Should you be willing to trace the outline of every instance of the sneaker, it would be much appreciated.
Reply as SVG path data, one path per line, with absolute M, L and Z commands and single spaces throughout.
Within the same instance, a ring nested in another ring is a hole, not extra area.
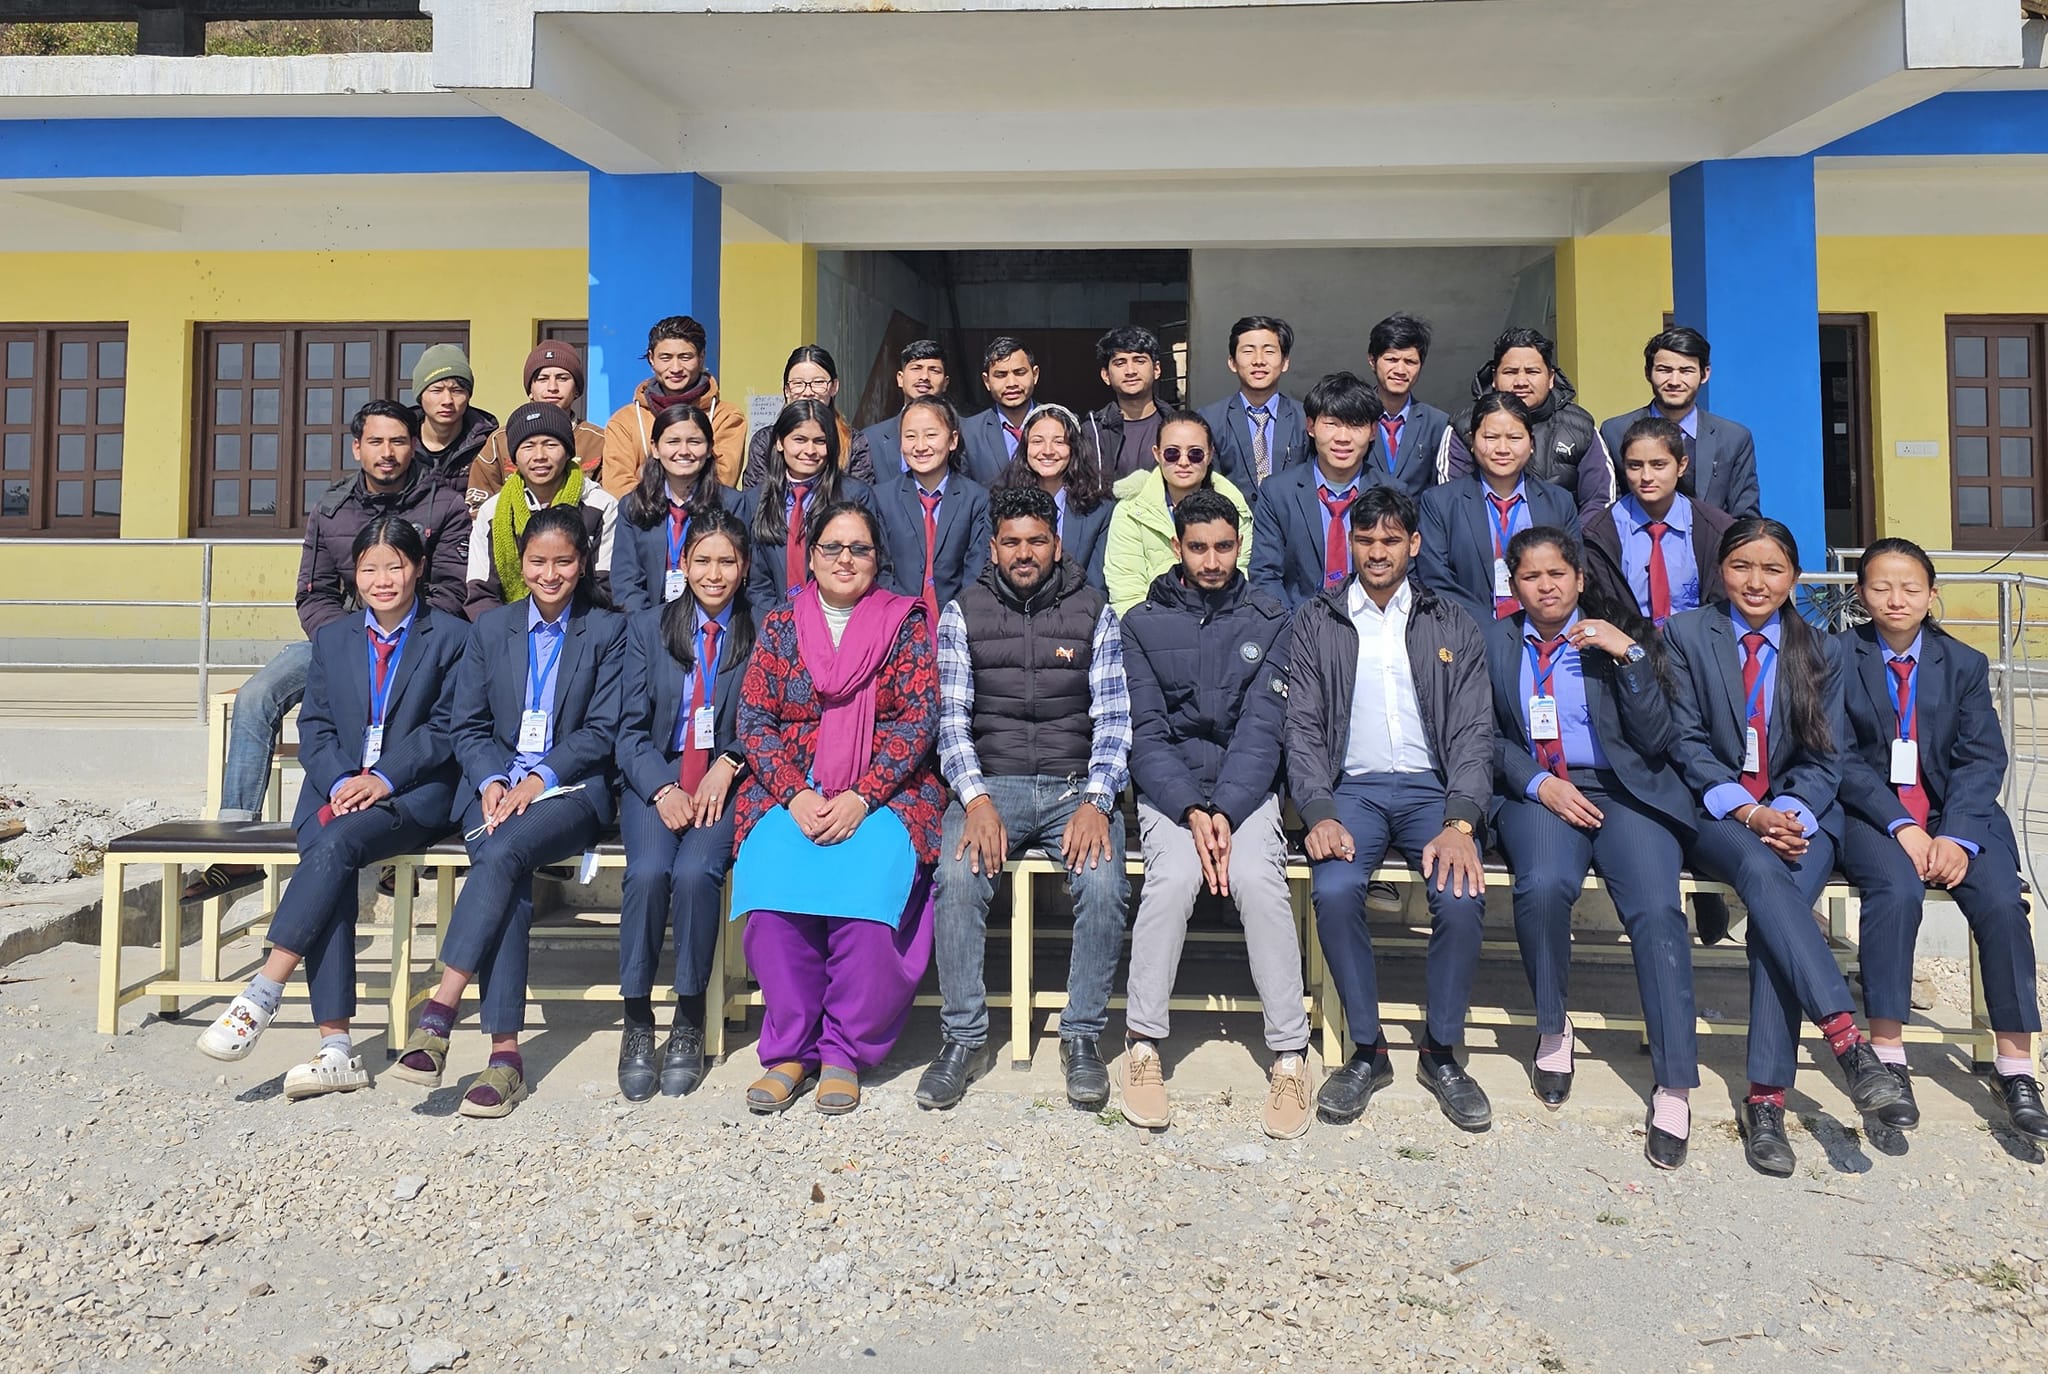
M 264 1009 L 244 994 L 236 996 L 225 1011 L 201 1033 L 198 1039 L 198 1049 L 210 1058 L 227 1062 L 238 1062 L 249 1054 L 277 1013 Z
M 1129 1047 L 1124 1063 L 1120 1110 L 1127 1122 L 1139 1128 L 1160 1129 L 1170 1125 L 1170 1105 L 1163 1078 L 1163 1067 L 1156 1047 L 1148 1041 L 1134 1041 Z
M 296 1066 L 289 1070 L 284 1080 L 284 1096 L 293 1101 L 338 1092 L 351 1092 L 367 1086 L 371 1080 L 359 1056 L 349 1056 L 323 1050 L 308 1063 Z
M 1405 908 L 1403 892 L 1394 884 L 1389 882 L 1376 881 L 1369 883 L 1365 906 L 1370 910 L 1386 913 L 1401 913 Z
M 1276 1061 L 1269 1077 L 1269 1088 L 1262 1119 L 1263 1132 L 1270 1138 L 1282 1140 L 1299 1138 L 1308 1131 L 1313 1114 L 1309 1070 L 1305 1057 L 1299 1054 L 1282 1054 Z

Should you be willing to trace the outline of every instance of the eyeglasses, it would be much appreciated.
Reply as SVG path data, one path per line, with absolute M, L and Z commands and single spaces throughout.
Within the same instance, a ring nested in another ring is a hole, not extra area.
M 803 395 L 807 394 L 822 395 L 837 383 L 831 377 L 821 379 L 790 379 L 785 382 L 785 390 L 794 394 Z
M 1184 462 L 1190 464 L 1199 464 L 1207 461 L 1209 456 L 1207 449 L 1196 447 L 1190 447 L 1184 450 L 1177 446 L 1171 446 L 1161 449 L 1161 458 L 1165 463 L 1178 465 Z
M 876 546 L 865 542 L 846 543 L 834 541 L 814 545 L 814 551 L 825 558 L 827 562 L 835 562 L 849 554 L 855 561 L 865 561 L 876 556 Z

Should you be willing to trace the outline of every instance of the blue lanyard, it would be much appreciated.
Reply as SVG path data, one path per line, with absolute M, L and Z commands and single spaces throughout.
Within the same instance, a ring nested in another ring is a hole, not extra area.
M 1908 684 L 1903 706 L 1900 701 L 1897 676 L 1889 671 L 1889 663 L 1903 660 L 1895 658 L 1887 660 L 1887 684 L 1895 710 L 1898 728 L 1898 739 L 1907 740 L 1913 738 L 1909 731 L 1909 723 L 1914 721 L 1917 704 L 1918 680 L 1918 665 L 1916 660 L 1911 667 L 1907 676 Z
M 1777 654 L 1776 647 L 1767 643 L 1758 654 L 1759 670 L 1755 684 L 1747 696 L 1743 725 L 1758 717 L 1758 711 L 1771 666 Z
M 686 509 L 679 529 L 672 512 L 667 519 L 667 532 L 668 568 L 674 570 L 680 567 L 680 560 L 687 540 L 691 519 Z
M 698 626 L 694 642 L 695 670 L 703 680 L 703 694 L 705 705 L 710 706 L 715 702 L 716 662 L 707 656 L 705 642 L 705 626 L 713 622 L 708 621 Z M 725 628 L 721 626 L 721 640 L 725 633 Z
M 527 702 L 527 710 L 544 710 L 541 699 L 544 686 L 548 678 L 555 670 L 560 658 L 566 629 L 563 625 L 547 636 L 553 639 L 553 651 L 543 665 L 534 647 L 534 637 L 531 631 L 528 636 L 529 686 Z
M 1530 667 L 1534 694 L 1541 696 L 1551 695 L 1550 683 L 1568 645 L 1562 643 L 1554 650 L 1546 668 L 1538 669 L 1539 656 L 1536 643 L 1525 638 L 1525 649 Z
M 409 624 L 397 631 L 381 691 L 377 682 L 375 641 L 378 633 L 373 630 L 366 634 L 366 653 L 369 665 L 370 723 L 373 727 L 381 727 L 385 719 L 389 700 L 410 628 Z
M 1514 514 L 1517 506 L 1524 500 L 1518 495 L 1509 501 L 1504 509 L 1489 499 L 1488 504 L 1491 510 L 1490 519 L 1495 528 L 1497 537 L 1494 552 L 1496 557 L 1504 557 L 1506 548 L 1512 537 Z

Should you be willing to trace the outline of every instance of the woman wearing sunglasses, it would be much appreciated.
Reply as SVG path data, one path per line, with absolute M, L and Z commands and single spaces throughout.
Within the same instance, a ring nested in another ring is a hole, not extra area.
M 1157 466 L 1129 474 L 1113 487 L 1117 500 L 1107 533 L 1103 567 L 1109 600 L 1119 617 L 1146 598 L 1154 578 L 1173 569 L 1178 561 L 1174 548 L 1173 508 L 1190 492 L 1207 487 L 1225 496 L 1238 508 L 1246 537 L 1239 551 L 1239 570 L 1248 569 L 1251 555 L 1251 511 L 1245 498 L 1230 481 L 1212 472 L 1215 443 L 1207 421 L 1194 412 L 1174 411 L 1164 418 L 1154 452 Z

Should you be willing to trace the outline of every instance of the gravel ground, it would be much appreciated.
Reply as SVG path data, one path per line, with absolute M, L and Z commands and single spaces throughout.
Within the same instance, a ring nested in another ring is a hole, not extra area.
M 1402 1080 L 1359 1125 L 1282 1144 L 1261 1139 L 1251 1093 L 1182 1094 L 1173 1130 L 1154 1135 L 1074 1111 L 999 1071 L 950 1114 L 922 1114 L 910 1102 L 916 1063 L 885 1067 L 855 1116 L 752 1118 L 736 1108 L 746 1053 L 693 1098 L 627 1107 L 612 1092 L 607 1056 L 585 1053 L 543 1071 L 534 1099 L 503 1123 L 460 1120 L 455 1085 L 430 1094 L 392 1081 L 353 1096 L 287 1105 L 278 1078 L 206 1062 L 190 1046 L 197 1024 L 153 1023 L 109 1041 L 89 1033 L 89 954 L 72 945 L 10 966 L 0 983 L 0 1367 L 46 1370 L 853 1369 L 1312 1369 L 1560 1371 L 1570 1369 L 2038 1369 L 2048 1352 L 2048 1240 L 2042 1152 L 1991 1124 L 1988 1099 L 1905 1138 L 1873 1139 L 1811 1112 L 1797 1177 L 1776 1183 L 1748 1171 L 1719 1104 L 1703 1102 L 1691 1165 L 1673 1176 L 1649 1168 L 1629 1113 L 1588 1108 L 1550 1117 L 1524 1101 L 1480 1137 L 1457 1134 Z M 1942 1090 L 1982 1093 L 1950 1066 Z

